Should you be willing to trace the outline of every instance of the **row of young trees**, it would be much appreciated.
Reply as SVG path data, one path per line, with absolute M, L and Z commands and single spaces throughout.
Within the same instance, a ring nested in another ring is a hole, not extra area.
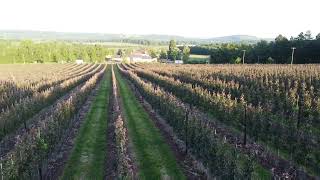
M 10 81 L 9 78 L 10 74 L 2 78 L 8 78 L 0 84 L 0 108 L 3 112 L 18 102 L 22 99 L 27 98 L 32 96 L 36 93 L 40 93 L 50 89 L 50 88 L 63 85 L 61 84 L 68 80 L 87 73 L 95 69 L 98 65 L 89 64 L 87 65 L 80 65 L 75 68 L 65 64 L 57 66 L 65 71 L 63 73 L 55 68 L 56 72 L 50 72 L 49 67 L 43 67 L 42 66 L 43 70 L 37 71 L 33 69 L 32 76 L 26 75 L 26 71 L 21 71 L 21 69 L 11 71 L 11 75 L 16 76 L 22 76 L 23 73 L 24 78 L 20 78 L 19 80 Z M 32 65 L 28 67 L 31 69 L 39 65 Z M 33 78 L 34 76 L 38 76 L 37 78 Z
M 254 169 L 253 160 L 251 156 L 247 156 L 225 142 L 223 138 L 218 136 L 212 128 L 206 123 L 196 118 L 190 110 L 170 93 L 168 93 L 160 87 L 153 86 L 151 83 L 143 80 L 133 72 L 129 70 L 125 70 L 119 67 L 120 71 L 132 82 L 142 95 L 152 106 L 155 109 L 165 118 L 179 138 L 183 140 L 186 146 L 186 152 L 194 154 L 209 170 L 211 175 L 219 179 L 249 179 L 252 177 Z
M 268 145 L 275 149 L 288 153 L 289 159 L 308 168 L 315 173 L 320 171 L 319 167 L 320 157 L 319 147 L 320 137 L 317 128 L 320 110 L 318 106 L 309 106 L 313 103 L 310 99 L 309 91 L 301 86 L 301 90 L 297 90 L 289 88 L 286 90 L 294 93 L 294 103 L 283 103 L 292 106 L 292 111 L 281 111 L 289 114 L 279 113 L 270 110 L 270 106 L 259 103 L 256 105 L 248 102 L 247 95 L 249 93 L 258 95 L 254 89 L 259 89 L 258 84 L 254 85 L 254 82 L 250 81 L 249 77 L 254 78 L 255 74 L 246 75 L 240 73 L 240 77 L 233 76 L 229 81 L 232 81 L 243 78 L 242 85 L 233 91 L 240 91 L 240 96 L 234 98 L 231 92 L 219 91 L 219 87 L 210 86 L 214 89 L 196 84 L 183 82 L 178 78 L 165 76 L 152 72 L 146 68 L 143 69 L 135 68 L 135 72 L 139 76 L 159 86 L 172 93 L 183 101 L 198 107 L 205 112 L 213 114 L 219 120 L 224 123 L 240 130 L 249 135 L 256 140 L 265 142 Z M 281 74 L 276 71 L 273 75 L 267 70 L 265 79 L 276 79 L 277 74 Z M 285 96 L 276 96 L 274 101 L 270 101 L 273 103 L 284 101 Z M 272 95 L 282 94 L 280 90 L 281 85 L 278 85 L 278 89 L 274 90 Z M 250 91 L 246 92 L 242 86 L 247 86 Z M 316 96 L 313 101 L 317 103 L 320 99 Z M 222 83 L 217 86 L 229 85 L 233 85 L 226 83 Z M 244 67 L 238 65 L 238 72 Z M 205 67 L 197 67 L 197 72 L 203 68 Z M 225 76 L 227 80 L 229 78 L 225 75 L 221 73 L 221 77 Z M 189 69 L 185 69 L 185 72 L 192 71 Z M 285 108 L 281 105 L 277 108 Z M 163 66 L 163 71 L 167 68 Z M 254 86 L 257 88 L 250 88 Z
M 198 54 L 211 55 L 210 63 L 240 63 L 243 56 L 243 50 L 246 50 L 245 57 L 245 63 L 276 63 L 283 64 L 290 63 L 291 59 L 292 47 L 296 48 L 294 55 L 294 63 L 298 64 L 313 63 L 320 63 L 320 34 L 313 38 L 310 31 L 305 32 L 307 33 L 301 33 L 296 37 L 292 37 L 289 39 L 282 35 L 277 36 L 274 41 L 270 42 L 263 40 L 255 44 L 238 44 L 234 43 L 212 44 L 191 47 L 191 54 Z
M 88 62 L 100 62 L 104 61 L 106 55 L 113 55 L 113 49 L 107 48 L 102 45 L 96 44 L 93 45 L 89 44 L 82 44 L 62 42 L 37 42 L 29 40 L 25 40 L 16 42 L 12 41 L 0 41 L 0 59 L 6 59 L 6 62 L 11 63 L 32 63 L 36 62 L 40 63 L 47 62 L 72 62 L 77 59 L 82 59 Z
M 2 108 L 2 112 L 0 115 L 0 141 L 8 134 L 15 130 L 23 124 L 26 129 L 28 119 L 32 117 L 36 114 L 42 109 L 46 107 L 51 104 L 71 90 L 82 83 L 83 83 L 89 79 L 98 72 L 105 68 L 101 65 L 93 68 L 88 68 L 91 70 L 83 73 L 78 71 L 76 74 L 70 74 L 70 77 L 65 78 L 64 76 L 59 77 L 65 80 L 45 89 L 41 91 L 34 91 L 31 95 L 21 96 L 17 94 L 10 94 L 15 97 L 14 102 L 0 101 L 0 105 L 1 104 L 7 108 Z M 51 83 L 50 80 L 46 82 Z
M 229 65 L 210 67 L 193 66 L 185 67 L 168 67 L 164 68 L 154 67 L 152 65 L 148 68 L 159 74 L 177 79 L 182 82 L 194 84 L 202 87 L 206 89 L 211 93 L 216 92 L 230 94 L 232 99 L 240 99 L 243 94 L 247 102 L 255 106 L 260 106 L 269 111 L 280 116 L 285 116 L 288 122 L 292 123 L 296 122 L 298 127 L 309 129 L 320 128 L 319 114 L 320 104 L 319 90 L 320 86 L 318 73 L 320 69 L 315 65 L 295 66 L 284 66 L 270 65 L 261 67 L 255 65 L 244 67 Z M 294 119 L 298 116 L 298 121 Z
M 103 77 L 105 71 L 105 67 L 96 73 L 67 98 L 61 101 L 50 111 L 48 111 L 40 121 L 33 124 L 29 129 L 16 136 L 15 146 L 7 153 L 3 156 L 1 156 L 0 163 L 1 167 L 0 170 L 2 179 L 43 179 L 43 175 L 44 171 L 47 167 L 48 160 L 51 153 L 57 149 L 57 145 L 63 141 L 63 137 L 74 124 L 74 116 L 82 106 L 94 87 L 96 87 L 97 82 Z

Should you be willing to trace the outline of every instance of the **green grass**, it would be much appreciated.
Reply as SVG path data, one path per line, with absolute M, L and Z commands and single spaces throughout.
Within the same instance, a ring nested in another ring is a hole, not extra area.
M 62 179 L 103 179 L 105 175 L 105 165 L 107 150 L 107 141 L 106 137 L 107 123 L 107 111 L 109 104 L 109 95 L 111 91 L 111 70 L 108 66 L 106 74 L 99 89 L 98 94 L 95 99 L 91 107 L 89 112 L 86 117 L 85 121 L 80 130 L 80 132 L 76 140 L 75 146 L 69 159 L 64 170 Z
M 190 54 L 190 56 L 188 62 L 190 64 L 207 64 L 205 63 L 209 62 L 210 56 L 208 55 L 202 55 Z
M 253 174 L 252 175 L 252 179 L 268 180 L 272 179 L 272 175 L 270 171 L 267 169 L 263 167 L 258 163 L 257 162 L 253 162 L 254 168 Z
M 14 56 L 10 55 L 4 55 L 6 56 L 0 55 L 0 64 L 10 64 L 19 63 L 24 63 L 22 62 L 17 61 L 19 60 L 15 60 Z
M 136 155 L 137 161 L 139 168 L 139 179 L 163 179 L 167 178 L 174 179 L 186 179 L 182 172 L 172 152 L 161 135 L 159 131 L 154 124 L 145 111 L 141 104 L 140 104 L 124 79 L 119 73 L 117 67 L 115 71 L 122 100 L 123 104 L 124 112 L 124 116 L 128 124 L 129 137 L 131 138 L 133 144 L 133 148 Z

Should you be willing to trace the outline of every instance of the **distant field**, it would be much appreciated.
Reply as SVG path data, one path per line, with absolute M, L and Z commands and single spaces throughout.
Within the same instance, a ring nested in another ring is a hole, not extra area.
M 1 56 L 0 57 L 0 64 L 10 64 L 14 63 L 12 59 L 11 61 L 12 58 L 11 57 L 9 58 Z
M 167 45 L 145 45 L 130 43 L 113 42 L 103 42 L 101 43 L 93 43 L 96 44 L 100 44 L 110 48 L 123 48 L 138 47 L 152 47 L 167 48 Z
M 188 63 L 193 64 L 204 64 L 208 62 L 210 58 L 210 56 L 208 55 L 201 55 L 191 54 L 189 59 L 188 62 Z

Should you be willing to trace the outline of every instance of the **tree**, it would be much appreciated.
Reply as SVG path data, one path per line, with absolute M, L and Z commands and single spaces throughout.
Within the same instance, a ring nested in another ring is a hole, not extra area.
M 167 53 L 165 50 L 161 50 L 160 55 L 159 59 L 160 58 L 161 59 L 167 59 L 168 58 Z
M 306 38 L 303 32 L 302 32 L 294 39 L 297 40 L 301 41 L 306 40 Z
M 60 50 L 59 52 L 57 48 L 52 54 L 52 62 L 58 63 L 59 61 L 60 60 L 61 60 L 62 53 L 61 55 Z
M 170 40 L 169 47 L 168 55 L 168 59 L 172 60 L 173 61 L 177 59 L 178 59 L 179 55 L 179 51 L 180 51 L 176 46 L 176 41 L 174 40 Z
M 21 54 L 23 62 L 26 63 L 26 61 L 32 59 L 33 54 L 32 51 L 32 47 L 34 47 L 34 43 L 30 40 L 23 40 L 21 43 L 22 49 L 24 50 L 21 50 L 23 54 Z
M 313 39 L 311 33 L 311 31 L 309 30 L 307 31 L 306 31 L 305 35 L 305 39 L 308 40 L 312 40 Z
M 179 50 L 178 49 L 174 49 L 174 50 L 168 52 L 168 58 L 173 61 L 178 59 L 179 55 Z
M 124 53 L 122 49 L 120 49 L 117 51 L 117 55 L 120 55 L 118 56 L 122 57 Z
M 268 42 L 264 40 L 259 41 L 256 45 L 255 44 L 254 51 L 257 57 L 257 62 L 260 63 L 265 63 L 271 50 L 270 46 Z
M 153 58 L 157 58 L 158 56 L 157 51 L 153 49 L 150 49 L 149 52 L 151 57 Z
M 317 37 L 316 35 L 316 40 L 320 40 L 320 33 L 318 33 Z
M 86 50 L 84 51 L 82 51 L 81 55 L 83 60 L 86 61 L 90 60 L 90 58 Z
M 184 46 L 183 48 L 182 55 L 183 53 L 182 57 L 183 63 L 187 63 L 188 59 L 189 61 L 190 52 L 190 48 L 188 46 Z
M 266 62 L 267 64 L 271 64 L 274 63 L 274 59 L 272 57 L 268 57 L 267 61 Z
M 279 35 L 275 40 L 274 44 L 271 45 L 273 45 L 272 48 L 273 49 L 272 56 L 275 57 L 275 58 L 277 62 L 275 63 L 287 63 L 288 59 L 290 55 L 291 48 L 290 43 L 287 38 L 281 35 Z M 304 38 L 304 35 L 303 36 Z
M 170 40 L 169 45 L 169 51 L 173 51 L 176 47 L 176 41 L 174 40 Z
M 88 50 L 89 61 L 92 62 L 94 62 L 97 58 L 96 53 L 96 49 L 94 47 L 90 47 Z
M 233 63 L 236 64 L 240 64 L 242 61 L 243 60 L 239 57 L 237 57 L 234 61 Z
M 275 38 L 276 43 L 277 42 L 289 41 L 288 40 L 285 36 L 284 36 L 280 34 Z

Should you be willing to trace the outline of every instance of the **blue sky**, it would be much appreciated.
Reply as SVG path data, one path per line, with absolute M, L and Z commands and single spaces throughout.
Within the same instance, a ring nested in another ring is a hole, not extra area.
M 0 0 L 0 29 L 33 30 L 55 31 L 66 32 L 89 32 L 112 33 L 137 34 L 164 34 L 179 35 L 191 37 L 212 37 L 241 34 L 253 35 L 268 38 L 273 38 L 280 33 L 288 37 L 295 36 L 302 31 L 311 30 L 314 36 L 320 32 L 320 25 L 319 21 L 320 13 L 319 9 L 320 3 L 318 0 L 306 0 L 302 1 L 296 0 L 205 0 L 192 0 L 194 1 L 182 0 L 27 0 Z

